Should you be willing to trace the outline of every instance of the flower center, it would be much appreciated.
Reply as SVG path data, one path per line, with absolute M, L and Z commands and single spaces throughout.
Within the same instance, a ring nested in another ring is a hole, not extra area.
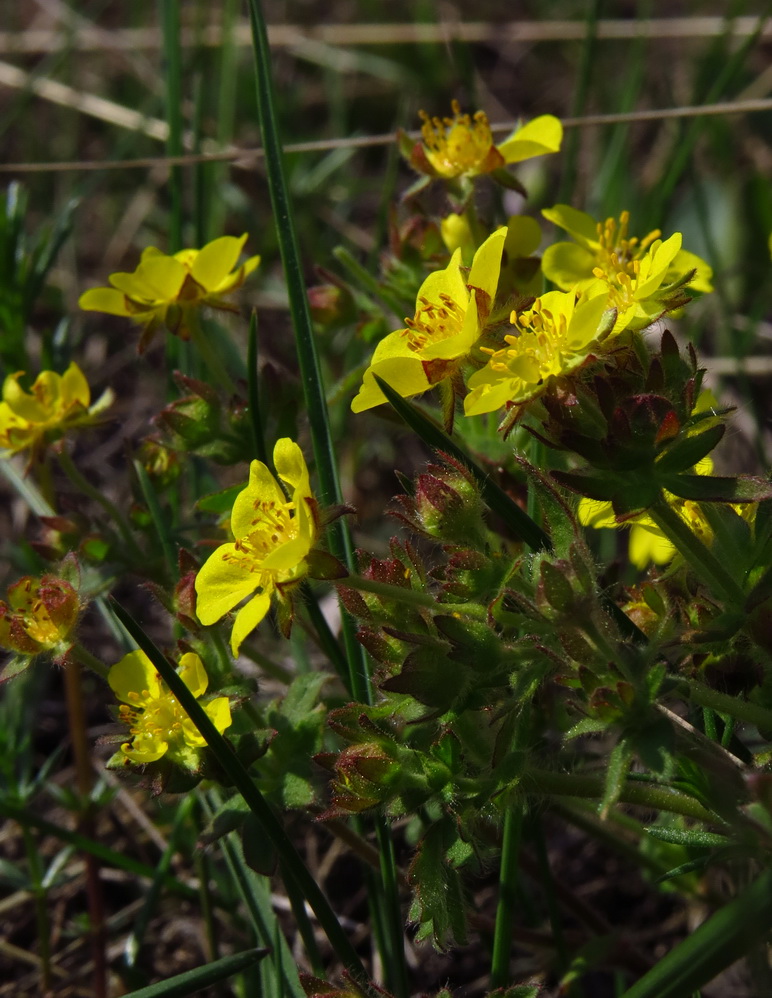
M 646 254 L 651 244 L 661 236 L 661 230 L 653 230 L 642 239 L 628 236 L 629 212 L 623 211 L 618 222 L 611 217 L 597 226 L 599 245 L 596 264 L 592 274 L 608 283 L 610 304 L 621 311 L 629 307 L 635 300 L 635 292 L 637 287 L 642 259 Z
M 420 115 L 423 122 L 421 129 L 424 144 L 430 160 L 439 173 L 449 176 L 456 176 L 474 171 L 486 158 L 493 144 L 492 135 L 487 115 L 479 110 L 472 119 L 469 114 L 461 114 L 459 102 L 454 100 L 451 105 L 454 113 L 454 118 L 431 118 L 421 110 Z
M 504 338 L 507 346 L 496 350 L 482 346 L 483 352 L 492 354 L 488 365 L 495 371 L 514 374 L 531 383 L 538 383 L 550 374 L 558 374 L 563 368 L 563 358 L 567 351 L 567 319 L 562 313 L 555 315 L 537 300 L 530 311 L 519 313 L 512 311 L 510 318 L 511 325 L 518 327 L 516 334 L 507 334 Z
M 424 297 L 420 298 L 421 306 L 417 309 L 413 319 L 405 318 L 406 327 L 401 334 L 407 337 L 408 347 L 415 352 L 419 352 L 429 343 L 439 342 L 460 334 L 463 324 L 465 312 L 449 295 L 443 293 L 439 295 L 441 304 L 432 303 Z

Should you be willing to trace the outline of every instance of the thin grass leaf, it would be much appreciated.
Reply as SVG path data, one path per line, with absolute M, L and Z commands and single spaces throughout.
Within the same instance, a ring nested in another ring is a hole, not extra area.
M 246 969 L 253 966 L 268 955 L 269 950 L 265 948 L 255 948 L 225 957 L 203 966 L 180 974 L 158 983 L 131 992 L 124 998 L 184 998 L 195 994 L 212 985 L 225 980 Z
M 270 468 L 271 464 L 265 440 L 264 429 L 260 412 L 259 395 L 258 362 L 257 315 L 254 310 L 250 319 L 248 338 L 247 372 L 248 384 L 248 398 L 250 422 L 252 437 L 256 458 Z
M 648 973 L 625 992 L 622 998 L 686 998 L 711 980 L 720 972 L 764 941 L 772 928 L 772 871 L 766 871 L 750 887 L 715 914 L 655 965 Z
M 284 868 L 295 880 L 300 890 L 315 913 L 334 951 L 343 964 L 358 981 L 367 986 L 368 978 L 364 967 L 321 890 L 298 855 L 284 828 L 267 803 L 246 769 L 167 659 L 128 612 L 113 599 L 112 604 L 120 621 L 137 645 L 149 658 L 170 690 L 198 729 L 212 753 L 255 816 L 283 862 Z
M 374 378 L 379 387 L 397 413 L 412 430 L 429 446 L 436 450 L 445 452 L 459 460 L 470 470 L 481 490 L 487 505 L 505 521 L 518 538 L 534 550 L 551 550 L 551 541 L 547 534 L 478 466 L 436 425 L 415 406 L 399 395 L 390 385 L 374 373 Z

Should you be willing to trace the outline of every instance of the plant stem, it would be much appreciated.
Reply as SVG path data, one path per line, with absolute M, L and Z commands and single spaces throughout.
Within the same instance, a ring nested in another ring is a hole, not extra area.
M 678 791 L 658 786 L 629 781 L 624 786 L 619 797 L 619 801 L 686 816 L 714 824 L 720 823 L 719 819 L 696 800 Z M 542 769 L 532 768 L 526 773 L 525 784 L 528 792 L 548 796 L 590 798 L 602 799 L 605 788 L 602 776 L 560 773 Z
M 60 465 L 67 476 L 76 488 L 101 505 L 108 514 L 115 524 L 128 548 L 135 552 L 139 552 L 138 546 L 125 519 L 115 505 L 101 492 L 86 479 L 76 467 L 67 450 L 63 449 L 57 454 Z
M 518 878 L 518 862 L 522 825 L 522 806 L 514 802 L 506 811 L 503 834 L 501 861 L 499 880 L 499 895 L 495 923 L 491 969 L 490 990 L 502 988 L 509 983 L 509 969 L 512 939 L 512 928 Z
M 81 665 L 90 669 L 102 678 L 106 679 L 109 672 L 109 667 L 89 652 L 80 642 L 77 642 L 70 647 L 69 655 L 75 659 Z
M 764 732 L 772 732 L 772 711 L 766 708 L 751 702 L 741 700 L 728 694 L 722 693 L 698 681 L 674 676 L 670 679 L 691 699 L 702 707 L 709 708 L 721 714 L 726 714 L 735 719 L 753 724 Z
M 422 607 L 434 609 L 447 615 L 458 614 L 482 621 L 487 621 L 487 609 L 477 604 L 464 603 L 454 604 L 438 602 L 436 598 L 428 593 L 423 593 L 355 575 L 350 575 L 339 581 L 340 585 L 363 592 L 367 592 L 415 607 Z
M 732 603 L 742 605 L 745 601 L 745 594 L 740 586 L 671 506 L 665 500 L 660 500 L 647 510 L 650 517 L 697 573 L 701 577 L 705 578 L 718 593 Z

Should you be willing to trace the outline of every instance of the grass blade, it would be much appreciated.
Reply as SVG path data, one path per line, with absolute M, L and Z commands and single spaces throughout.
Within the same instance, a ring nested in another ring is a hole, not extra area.
M 662 959 L 642 978 L 623 994 L 621 998 L 686 998 L 711 980 L 720 972 L 764 940 L 772 928 L 772 871 L 767 871 L 745 891 L 720 910 Z
M 207 987 L 224 980 L 256 964 L 268 954 L 269 950 L 255 948 L 231 955 L 190 971 L 185 972 L 158 983 L 130 992 L 125 998 L 184 998 L 195 994 Z
M 504 519 L 517 537 L 534 550 L 551 549 L 551 543 L 547 534 L 518 505 L 437 426 L 415 406 L 401 396 L 377 375 L 373 375 L 379 387 L 397 413 L 417 434 L 424 442 L 435 450 L 444 451 L 463 463 L 471 472 L 480 488 L 485 501 L 492 510 Z

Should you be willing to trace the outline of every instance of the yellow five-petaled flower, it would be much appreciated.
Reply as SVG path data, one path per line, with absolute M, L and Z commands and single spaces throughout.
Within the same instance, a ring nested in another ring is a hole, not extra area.
M 502 226 L 482 244 L 475 254 L 471 269 L 467 274 L 461 263 L 461 248 L 455 251 L 447 268 L 430 274 L 419 289 L 414 317 L 406 320 L 406 327 L 389 334 L 377 345 L 360 390 L 352 404 L 352 411 L 361 412 L 386 400 L 372 375 L 377 374 L 403 397 L 419 394 L 439 383 L 454 376 L 478 339 L 491 310 L 500 273 L 502 254 L 507 228 Z
M 146 347 L 156 330 L 162 326 L 186 340 L 190 335 L 193 310 L 205 304 L 218 309 L 233 310 L 222 298 L 239 287 L 260 262 L 260 256 L 253 256 L 237 267 L 238 260 L 247 238 L 246 233 L 240 237 L 225 236 L 214 240 L 201 249 L 185 249 L 169 256 L 154 247 L 145 248 L 137 269 L 131 273 L 114 273 L 108 278 L 112 287 L 100 287 L 85 292 L 79 299 L 80 308 L 129 317 L 144 328 L 139 351 Z
M 62 376 L 52 371 L 41 371 L 28 393 L 19 383 L 25 372 L 12 373 L 4 381 L 0 406 L 0 456 L 5 456 L 29 449 L 33 458 L 39 456 L 45 445 L 63 435 L 66 430 L 90 422 L 111 403 L 113 395 L 107 390 L 94 405 L 90 406 L 90 391 L 88 382 L 80 369 L 73 361 Z
M 196 577 L 197 615 L 203 625 L 212 625 L 249 596 L 256 593 L 236 614 L 231 637 L 231 646 L 234 656 L 247 635 L 260 623 L 267 613 L 273 596 L 286 601 L 292 588 L 309 574 L 307 559 L 317 539 L 319 531 L 317 505 L 310 488 L 308 469 L 300 447 L 287 437 L 276 442 L 273 458 L 278 477 L 290 487 L 291 493 L 289 500 L 265 464 L 256 460 L 251 463 L 249 484 L 235 499 L 230 524 L 235 541 L 221 545 L 207 560 Z
M 130 727 L 131 740 L 121 745 L 120 754 L 125 765 L 132 763 L 143 764 L 153 762 L 165 755 L 192 770 L 197 769 L 200 751 L 207 743 L 182 707 L 165 685 L 146 654 L 139 650 L 128 654 L 108 671 L 108 683 L 122 704 L 119 710 L 120 720 Z M 207 691 L 209 677 L 198 654 L 188 652 L 180 659 L 178 673 L 190 692 L 198 699 Z M 203 704 L 203 709 L 220 734 L 231 724 L 230 706 L 227 697 L 218 697 Z
M 413 147 L 409 162 L 418 171 L 428 176 L 446 179 L 477 176 L 486 173 L 493 173 L 507 165 L 559 150 L 562 139 L 562 126 L 559 120 L 550 115 L 541 116 L 517 129 L 497 146 L 494 142 L 487 115 L 481 111 L 476 112 L 473 118 L 461 112 L 459 102 L 452 101 L 453 118 L 430 117 L 422 111 L 422 142 Z

